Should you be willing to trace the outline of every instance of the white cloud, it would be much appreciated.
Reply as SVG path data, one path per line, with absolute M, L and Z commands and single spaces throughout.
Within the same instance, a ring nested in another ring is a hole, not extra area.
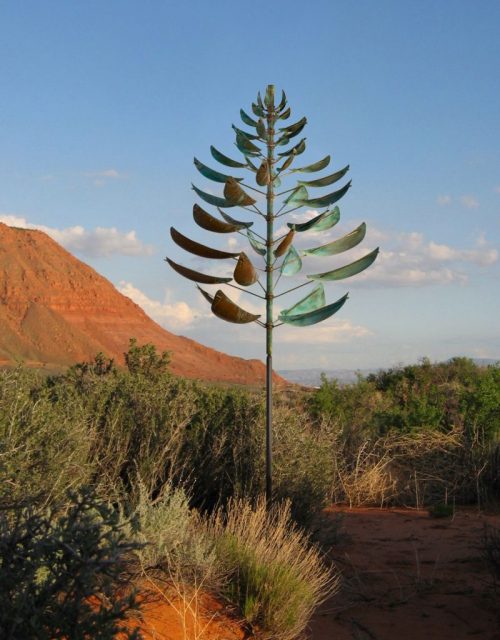
M 62 229 L 53 228 L 28 222 L 26 218 L 14 215 L 0 214 L 0 221 L 10 226 L 40 230 L 46 233 L 56 241 L 70 251 L 93 257 L 106 257 L 116 254 L 133 256 L 142 255 L 152 255 L 153 247 L 146 245 L 136 237 L 136 231 L 121 232 L 114 227 L 107 228 L 99 226 L 92 230 L 87 230 L 82 226 L 78 225 Z
M 303 328 L 297 328 L 285 326 L 280 327 L 275 333 L 274 341 L 278 343 L 311 344 L 309 345 L 318 344 L 345 343 L 351 341 L 352 339 L 372 335 L 371 331 L 365 327 L 353 324 L 348 320 L 334 320 L 327 324 L 316 325 L 312 331 L 304 332 Z
M 148 315 L 162 326 L 171 330 L 178 330 L 190 326 L 201 314 L 196 310 L 191 308 L 187 303 L 182 301 L 171 303 L 168 300 L 170 296 L 167 291 L 164 303 L 150 298 L 131 283 L 125 281 L 121 281 L 117 288 L 122 294 L 128 297 L 141 307 Z
M 477 208 L 480 206 L 478 201 L 474 196 L 470 195 L 463 195 L 460 197 L 460 201 L 463 206 L 467 208 Z
M 451 204 L 452 200 L 451 196 L 449 195 L 439 195 L 436 200 L 439 205 L 441 206 L 445 206 Z
M 101 170 L 102 171 L 84 172 L 82 175 L 93 180 L 93 185 L 100 187 L 105 185 L 109 180 L 124 179 L 125 176 L 117 170 L 112 168 Z

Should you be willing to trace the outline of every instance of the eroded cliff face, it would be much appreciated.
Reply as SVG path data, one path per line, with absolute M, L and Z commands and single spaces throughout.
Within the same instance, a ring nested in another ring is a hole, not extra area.
M 116 290 L 112 284 L 90 267 L 77 259 L 43 232 L 9 227 L 0 222 L 0 365 L 22 360 L 31 365 L 64 366 L 91 359 L 100 351 L 113 358 L 117 364 L 124 364 L 123 354 L 128 348 L 129 338 L 135 337 L 139 344 L 152 343 L 161 351 L 171 351 L 171 370 L 179 376 L 244 384 L 264 384 L 265 369 L 262 362 L 233 357 L 204 346 L 194 341 L 168 332 L 148 317 L 140 307 Z

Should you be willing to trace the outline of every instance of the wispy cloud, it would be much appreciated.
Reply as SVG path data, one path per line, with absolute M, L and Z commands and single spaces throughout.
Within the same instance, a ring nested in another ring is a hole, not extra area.
M 125 175 L 121 173 L 117 170 L 113 168 L 97 171 L 83 172 L 82 176 L 92 179 L 94 186 L 104 186 L 108 181 L 120 179 L 124 179 Z
M 128 297 L 141 307 L 148 315 L 162 326 L 171 330 L 176 330 L 183 329 L 192 325 L 194 321 L 202 315 L 199 311 L 191 307 L 184 301 L 169 303 L 170 293 L 167 291 L 165 295 L 165 301 L 161 302 L 150 298 L 130 282 L 121 281 L 117 288 L 122 294 Z
M 373 334 L 370 330 L 360 325 L 355 325 L 349 320 L 339 320 L 333 319 L 327 323 L 315 326 L 313 330 L 305 333 L 303 329 L 290 327 L 286 326 L 280 327 L 280 330 L 275 332 L 274 340 L 278 343 L 311 344 L 309 345 L 320 344 L 345 343 L 350 341 L 354 338 L 366 337 Z
M 437 199 L 436 200 L 437 204 L 441 206 L 445 206 L 450 205 L 452 201 L 452 197 L 449 195 L 438 195 Z
M 0 222 L 13 226 L 43 231 L 57 242 L 70 251 L 75 252 L 91 257 L 108 257 L 112 255 L 126 255 L 130 256 L 151 255 L 154 251 L 153 247 L 145 244 L 138 239 L 134 230 L 123 232 L 113 227 L 97 227 L 92 230 L 87 230 L 82 226 L 78 225 L 62 229 L 53 228 L 48 226 L 30 223 L 26 218 L 14 215 L 0 214 Z
M 478 208 L 480 205 L 478 200 L 472 195 L 463 195 L 460 197 L 460 201 L 463 206 L 467 208 L 472 208 L 470 209 Z

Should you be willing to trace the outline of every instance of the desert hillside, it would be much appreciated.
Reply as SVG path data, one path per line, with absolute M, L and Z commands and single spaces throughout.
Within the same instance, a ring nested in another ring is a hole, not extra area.
M 230 356 L 204 346 L 190 339 L 172 334 L 150 319 L 139 306 L 123 295 L 107 280 L 90 267 L 74 257 L 43 232 L 10 227 L 0 222 L 0 366 L 22 360 L 32 366 L 60 367 L 91 359 L 99 352 L 103 352 L 119 364 L 123 363 L 123 352 L 127 350 L 130 336 L 137 338 L 139 345 L 148 342 L 155 344 L 159 350 L 168 350 L 171 354 L 173 372 L 186 377 L 246 384 L 263 383 L 265 371 L 263 363 Z

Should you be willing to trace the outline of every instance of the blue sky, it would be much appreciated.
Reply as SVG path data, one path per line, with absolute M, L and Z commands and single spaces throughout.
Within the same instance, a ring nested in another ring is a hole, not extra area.
M 193 2 L 88 0 L 84 2 L 15 0 L 0 4 L 0 219 L 10 224 L 42 228 L 131 297 L 165 328 L 231 354 L 260 358 L 264 357 L 264 331 L 256 326 L 231 326 L 213 317 L 193 283 L 179 277 L 162 261 L 166 254 L 190 267 L 220 274 L 221 266 L 203 265 L 171 243 L 170 225 L 196 240 L 227 249 L 229 240 L 195 228 L 191 213 L 195 199 L 190 183 L 217 191 L 192 166 L 193 156 L 223 171 L 210 157 L 209 144 L 236 158 L 231 123 L 241 126 L 239 108 L 248 110 L 258 91 L 271 82 L 286 91 L 292 111 L 291 123 L 307 115 L 305 165 L 332 153 L 332 170 L 350 164 L 353 187 L 340 202 L 342 220 L 330 235 L 312 239 L 319 245 L 366 221 L 369 231 L 361 246 L 320 266 L 338 266 L 380 245 L 380 258 L 365 274 L 327 286 L 328 302 L 350 291 L 350 300 L 334 318 L 308 329 L 278 328 L 274 352 L 276 368 L 365 368 L 412 362 L 425 355 L 436 361 L 456 355 L 500 358 L 500 261 L 498 252 L 500 209 L 500 4 L 496 1 L 466 2 L 394 1 L 326 2 Z M 237 298 L 242 307 L 256 308 L 251 296 Z

